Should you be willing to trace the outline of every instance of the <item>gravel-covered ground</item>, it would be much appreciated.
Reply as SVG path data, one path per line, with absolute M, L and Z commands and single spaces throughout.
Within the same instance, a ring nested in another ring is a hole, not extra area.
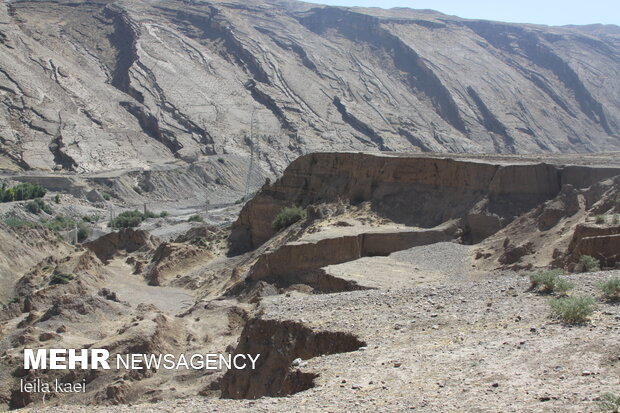
M 397 412 L 404 411 L 449 412 L 581 412 L 600 411 L 596 399 L 608 391 L 620 395 L 620 305 L 603 301 L 597 285 L 601 280 L 620 276 L 620 271 L 568 275 L 575 286 L 570 295 L 591 295 L 597 299 L 596 309 L 587 325 L 567 326 L 552 317 L 549 302 L 555 297 L 529 292 L 529 278 L 519 273 L 503 273 L 485 276 L 458 275 L 445 257 L 459 258 L 463 246 L 456 246 L 451 256 L 445 244 L 395 253 L 391 258 L 417 266 L 420 259 L 433 259 L 437 270 L 447 269 L 449 273 L 435 284 L 401 289 L 382 289 L 304 296 L 297 295 L 268 297 L 263 300 L 264 318 L 296 321 L 317 330 L 351 332 L 368 345 L 356 351 L 312 358 L 300 369 L 319 374 L 314 388 L 287 397 L 252 400 L 233 400 L 194 398 L 131 406 L 91 407 L 64 406 L 30 410 L 49 412 L 235 412 L 242 411 L 275 412 Z

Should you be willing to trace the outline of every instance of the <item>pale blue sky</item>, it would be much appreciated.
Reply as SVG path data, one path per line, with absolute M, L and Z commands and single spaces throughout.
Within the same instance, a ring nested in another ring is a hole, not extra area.
M 554 0 L 476 0 L 470 1 L 458 0 L 307 0 L 316 3 L 333 5 L 389 8 L 396 7 L 408 7 L 416 9 L 431 9 L 465 18 L 483 19 L 510 22 L 556 25 L 577 24 L 588 24 L 599 23 L 620 25 L 620 0 L 589 0 L 585 1 L 567 0 L 562 1 Z

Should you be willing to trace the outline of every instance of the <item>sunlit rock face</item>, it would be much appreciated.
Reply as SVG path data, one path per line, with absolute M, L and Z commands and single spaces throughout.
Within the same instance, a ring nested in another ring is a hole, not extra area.
M 346 150 L 531 153 L 536 152 L 588 152 L 620 149 L 620 29 L 614 26 L 552 27 L 466 20 L 427 11 L 334 8 L 294 2 L 225 1 L 100 1 L 3 2 L 0 8 L 0 164 L 1 168 L 90 171 L 141 166 L 171 161 L 190 162 L 203 156 L 227 153 L 249 156 L 251 146 L 262 166 L 277 174 L 293 159 L 308 152 Z

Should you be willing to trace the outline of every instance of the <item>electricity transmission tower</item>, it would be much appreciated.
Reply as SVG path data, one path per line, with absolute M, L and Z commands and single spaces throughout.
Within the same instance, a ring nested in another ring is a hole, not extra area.
M 250 129 L 250 140 L 249 144 L 251 153 L 248 171 L 245 188 L 244 196 L 244 200 L 247 200 L 252 175 L 254 166 L 254 162 L 255 152 L 258 157 L 258 139 L 255 139 L 254 133 L 255 133 L 257 119 L 255 118 L 256 108 L 253 108 L 251 116 Z

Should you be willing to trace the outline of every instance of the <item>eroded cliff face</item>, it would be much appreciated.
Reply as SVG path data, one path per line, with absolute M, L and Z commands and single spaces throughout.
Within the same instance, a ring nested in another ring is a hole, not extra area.
M 232 254 L 250 250 L 262 244 L 275 234 L 271 224 L 278 212 L 285 206 L 297 205 L 302 206 L 340 201 L 355 204 L 369 201 L 375 213 L 396 223 L 431 228 L 453 219 L 462 219 L 463 241 L 477 242 L 494 233 L 520 215 L 557 196 L 566 185 L 583 188 L 610 177 L 620 174 L 618 167 L 600 167 L 526 162 L 522 159 L 510 158 L 485 161 L 433 156 L 382 156 L 358 153 L 318 153 L 301 157 L 290 165 L 279 180 L 263 187 L 256 197 L 246 204 L 233 228 L 230 240 Z
M 253 318 L 245 325 L 234 354 L 259 354 L 255 369 L 231 370 L 224 375 L 221 383 L 222 397 L 237 399 L 254 399 L 266 396 L 285 396 L 315 387 L 313 381 L 318 375 L 292 368 L 291 364 L 296 357 L 305 360 L 324 355 L 355 351 L 367 344 L 352 334 L 338 331 L 316 331 L 294 321 Z
M 206 155 L 229 153 L 249 156 L 251 128 L 256 136 L 252 145 L 263 168 L 278 174 L 295 157 L 310 152 L 352 150 L 529 153 L 534 152 L 586 152 L 618 149 L 620 132 L 619 33 L 612 28 L 546 27 L 465 20 L 436 13 L 408 10 L 390 11 L 329 7 L 293 2 L 243 2 L 123 1 L 94 0 L 75 2 L 60 0 L 43 2 L 17 1 L 0 4 L 0 168 L 33 168 L 89 171 L 141 166 L 173 160 L 191 161 Z

